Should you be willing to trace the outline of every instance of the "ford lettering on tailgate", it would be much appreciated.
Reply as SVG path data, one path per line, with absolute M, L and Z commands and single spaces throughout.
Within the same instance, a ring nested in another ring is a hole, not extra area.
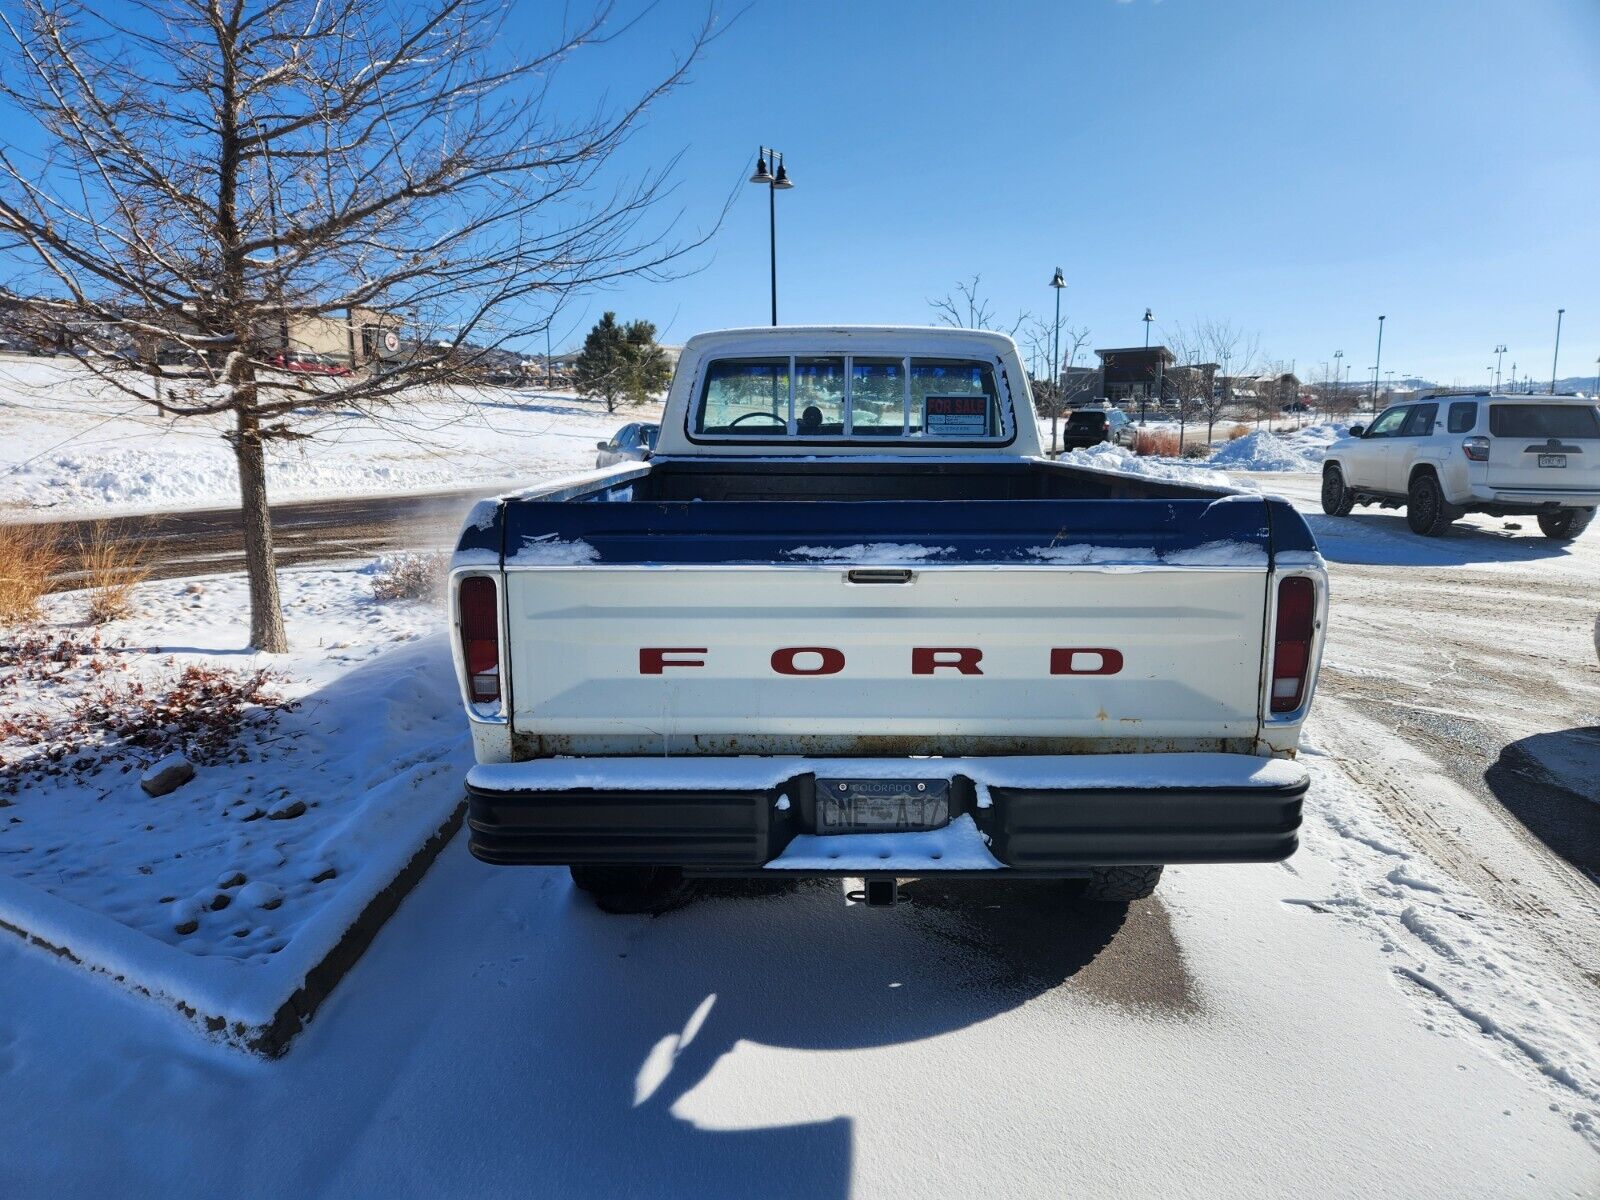
M 1042 656 L 1051 676 L 1094 675 L 1115 675 L 1122 671 L 1125 659 L 1121 651 L 1105 647 L 1051 647 Z M 843 673 L 849 664 L 845 652 L 832 646 L 781 647 L 770 654 L 770 666 L 775 674 L 793 676 L 822 676 Z M 932 675 L 943 669 L 966 675 L 982 675 L 983 650 L 972 647 L 910 647 L 907 662 L 909 676 Z M 670 669 L 705 668 L 714 652 L 710 647 L 640 647 L 638 654 L 640 675 L 663 675 Z

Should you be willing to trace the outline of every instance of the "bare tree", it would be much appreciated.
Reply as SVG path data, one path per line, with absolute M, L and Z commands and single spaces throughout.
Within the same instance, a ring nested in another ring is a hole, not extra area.
M 1220 393 L 1222 389 L 1215 376 L 1215 369 L 1207 357 L 1209 346 L 1205 335 L 1206 323 L 1199 323 L 1187 327 L 1179 325 L 1170 330 L 1163 330 L 1163 341 L 1174 355 L 1175 365 L 1165 376 L 1175 401 L 1179 423 L 1179 454 L 1183 450 L 1189 421 L 1221 411 Z M 1207 416 L 1213 424 L 1216 416 Z
M 1235 380 L 1256 371 L 1259 360 L 1259 336 L 1245 332 L 1228 320 L 1208 319 L 1197 324 L 1193 330 L 1200 360 L 1215 363 L 1220 386 L 1208 394 L 1201 413 L 1207 421 L 1209 442 L 1216 423 L 1235 400 Z
M 935 313 L 937 323 L 954 327 L 993 330 L 1015 337 L 1031 314 L 1020 310 L 1015 320 L 1009 327 L 1003 327 L 998 323 L 996 313 L 991 303 L 980 291 L 981 275 L 975 273 L 969 280 L 957 283 L 955 294 L 928 300 Z
M 264 447 L 306 436 L 331 409 L 378 412 L 412 387 L 469 379 L 482 351 L 535 333 L 571 292 L 635 274 L 661 275 L 704 238 L 671 239 L 672 220 L 654 218 L 670 169 L 626 183 L 606 168 L 653 103 L 679 85 L 712 36 L 711 17 L 687 35 L 682 53 L 620 106 L 570 120 L 555 113 L 557 69 L 580 50 L 620 38 L 636 25 L 604 0 L 534 54 L 519 53 L 499 0 L 425 0 L 397 6 L 350 0 L 158 0 L 92 5 L 73 0 L 17 0 L 0 25 L 9 41 L 0 92 L 0 264 L 16 267 L 35 319 L 108 356 L 87 361 L 115 387 L 172 417 L 225 423 L 239 472 L 254 647 L 275 652 L 287 648 L 274 565 Z M 288 372 L 294 330 L 319 322 L 344 327 L 354 361 L 359 322 L 390 350 L 375 367 L 337 379 Z

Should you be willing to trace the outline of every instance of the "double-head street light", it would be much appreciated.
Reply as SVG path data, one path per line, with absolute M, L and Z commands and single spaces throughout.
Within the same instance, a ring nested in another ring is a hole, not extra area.
M 794 186 L 787 174 L 782 154 L 769 147 L 758 147 L 758 160 L 756 168 L 749 181 L 754 184 L 766 184 L 769 188 L 769 242 L 771 273 L 771 323 L 774 327 L 778 324 L 777 311 L 776 259 L 775 236 L 775 190 L 786 190 Z M 769 158 L 775 171 L 769 172 L 767 166 Z
M 1501 369 L 1502 357 L 1507 351 L 1507 347 L 1502 343 L 1497 343 L 1495 350 L 1496 356 L 1496 361 L 1494 369 L 1494 381 L 1493 390 L 1497 393 L 1500 389 L 1501 381 Z
M 1562 320 L 1565 309 L 1559 307 L 1555 338 L 1555 345 L 1552 366 L 1552 372 L 1549 393 L 1554 396 L 1556 390 L 1556 382 Z

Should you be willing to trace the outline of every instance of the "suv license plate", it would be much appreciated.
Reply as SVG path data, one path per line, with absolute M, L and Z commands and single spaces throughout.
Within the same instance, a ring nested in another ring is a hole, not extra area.
M 1540 468 L 1564 468 L 1567 464 L 1567 457 L 1563 454 L 1539 454 L 1537 464 Z
M 818 779 L 815 784 L 816 806 L 816 833 L 834 834 L 926 831 L 948 825 L 950 781 L 946 779 L 900 780 L 864 779 Z

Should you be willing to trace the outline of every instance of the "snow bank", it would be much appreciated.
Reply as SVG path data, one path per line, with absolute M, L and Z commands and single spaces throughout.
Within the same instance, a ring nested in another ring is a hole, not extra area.
M 1325 424 L 1308 427 L 1291 433 L 1277 434 L 1265 430 L 1254 432 L 1228 442 L 1219 447 L 1208 461 L 1210 465 L 1241 471 L 1301 472 L 1318 470 L 1332 442 L 1348 434 L 1347 426 Z
M 1072 466 L 1174 482 L 1221 488 L 1232 488 L 1239 486 L 1225 474 L 1209 467 L 1192 465 L 1186 460 L 1139 456 L 1124 447 L 1102 442 L 1095 446 L 1070 452 L 1058 460 Z

